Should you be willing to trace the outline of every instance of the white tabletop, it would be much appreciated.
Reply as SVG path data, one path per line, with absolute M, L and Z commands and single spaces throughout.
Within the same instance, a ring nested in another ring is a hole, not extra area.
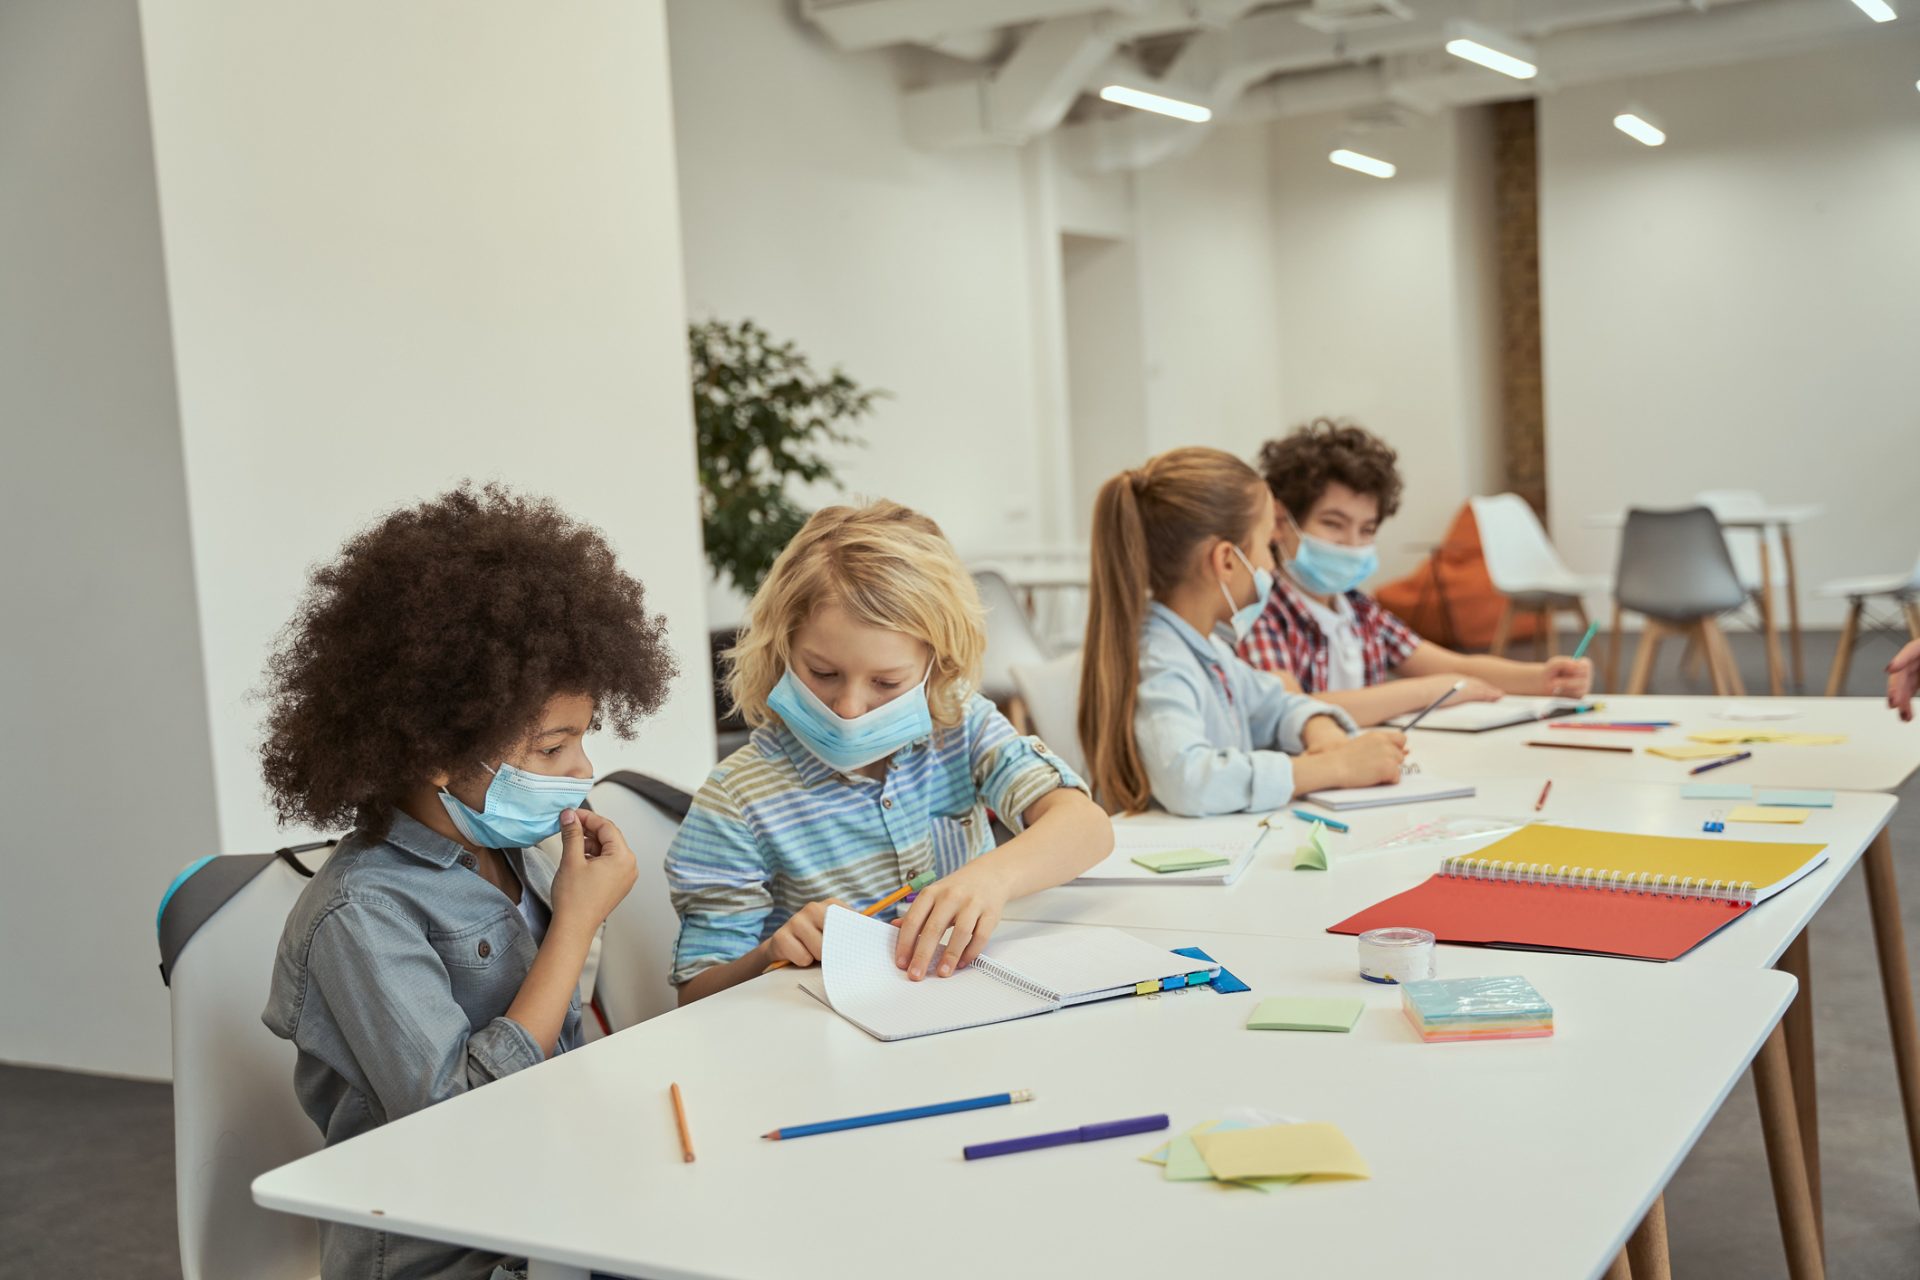
M 1233 997 L 1202 990 L 1119 1000 L 966 1032 L 884 1045 L 804 996 L 791 974 L 769 975 L 261 1176 L 253 1193 L 265 1207 L 646 1277 L 977 1277 L 984 1272 L 1129 1276 L 1428 1275 L 1440 1259 L 1480 1277 L 1592 1277 L 1604 1269 L 1788 1005 L 1794 985 L 1784 973 L 1607 963 L 1554 955 L 1481 952 L 1447 958 L 1447 974 L 1524 972 L 1556 1008 L 1552 1039 L 1425 1046 L 1398 1013 L 1398 992 L 1357 980 L 1351 939 L 1260 939 L 1185 933 L 1144 935 L 1166 946 L 1202 945 L 1255 989 Z M 1237 1105 L 1339 1124 L 1372 1166 L 1371 1181 L 1311 1183 L 1273 1193 L 1171 1182 L 1138 1158 L 1165 1135 L 1148 1135 L 965 1163 L 963 1144 L 1166 1111 L 1176 1132 Z M 1037 1090 L 1033 1103 L 776 1144 L 756 1136 L 773 1127 L 1017 1088 Z M 1368 1007 L 1351 1034 L 1252 1032 L 1242 1026 L 1257 997 L 1268 994 L 1355 995 Z M 677 1079 L 685 1090 L 700 1161 L 681 1163 L 666 1088 Z
M 1308 937 L 1435 874 L 1443 856 L 1470 852 L 1499 838 L 1497 834 L 1390 852 L 1366 852 L 1367 848 L 1430 819 L 1469 816 L 1530 820 L 1545 777 L 1555 778 L 1542 818 L 1565 824 L 1649 834 L 1698 836 L 1713 810 L 1730 811 L 1735 802 L 1680 799 L 1677 785 L 1597 782 L 1542 771 L 1526 778 L 1481 780 L 1472 798 L 1337 814 L 1352 829 L 1348 834 L 1327 833 L 1328 871 L 1291 870 L 1292 854 L 1311 828 L 1304 821 L 1284 820 L 1266 837 L 1249 868 L 1233 886 L 1062 886 L 1010 903 L 1006 918 L 1146 929 L 1206 930 L 1276 937 Z M 1814 810 L 1801 825 L 1728 824 L 1726 840 L 1827 843 L 1828 860 L 1801 881 L 1752 910 L 1695 949 L 1679 962 L 1755 967 L 1772 966 L 1856 863 L 1896 807 L 1892 797 L 1869 793 L 1839 793 L 1833 810 Z M 1643 961 L 1586 958 L 1581 963 L 1644 968 Z M 1449 946 L 1445 951 L 1460 955 L 1475 949 Z M 1583 754 L 1539 751 L 1539 757 Z
M 1824 515 L 1824 506 L 1816 504 L 1799 504 L 1767 508 L 1751 513 L 1718 515 L 1717 520 L 1723 527 L 1742 528 L 1789 527 Z M 1600 528 L 1620 528 L 1626 521 L 1626 511 L 1589 514 L 1583 521 L 1586 526 Z M 1705 504 L 1678 503 L 1674 507 L 1682 507 Z
M 1687 770 L 1705 761 L 1673 761 L 1645 753 L 1647 745 L 1688 745 L 1691 732 L 1745 729 L 1845 735 L 1845 743 L 1814 746 L 1763 743 L 1728 747 L 1727 754 L 1751 750 L 1753 758 L 1700 775 L 1699 781 L 1742 782 L 1771 787 L 1896 791 L 1920 768 L 1920 722 L 1902 723 L 1880 698 L 1751 698 L 1631 696 L 1595 694 L 1605 709 L 1579 720 L 1673 720 L 1677 727 L 1648 733 L 1609 731 L 1582 732 L 1548 726 L 1574 721 L 1548 721 L 1471 735 L 1415 728 L 1411 735 L 1415 756 L 1426 771 L 1469 779 L 1492 777 L 1578 778 L 1679 784 L 1690 780 Z M 1631 754 L 1528 747 L 1534 740 L 1583 742 L 1636 748 Z M 1736 719 L 1726 713 L 1738 710 L 1788 712 L 1785 719 Z

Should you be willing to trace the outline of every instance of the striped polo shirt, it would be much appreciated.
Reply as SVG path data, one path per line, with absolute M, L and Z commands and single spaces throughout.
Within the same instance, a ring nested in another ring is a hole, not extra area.
M 1018 833 L 1026 809 L 1040 797 L 1063 785 L 1086 791 L 1085 784 L 1035 737 L 1021 737 L 987 698 L 971 696 L 962 726 L 941 730 L 894 753 L 883 780 L 839 773 L 812 754 L 778 719 L 755 730 L 747 744 L 718 764 L 699 791 L 668 852 L 666 871 L 673 905 L 681 920 L 670 980 L 677 986 L 707 968 L 744 955 L 809 902 L 837 898 L 859 908 L 887 895 L 931 868 L 943 877 L 994 846 L 988 809 Z

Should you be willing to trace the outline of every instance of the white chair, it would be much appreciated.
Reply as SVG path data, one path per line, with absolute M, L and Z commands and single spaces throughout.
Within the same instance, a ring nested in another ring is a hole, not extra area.
M 1826 691 L 1828 697 L 1838 697 L 1844 686 L 1868 601 L 1884 596 L 1900 605 L 1910 640 L 1920 640 L 1920 560 L 1905 574 L 1839 579 L 1823 584 L 1817 591 L 1825 598 L 1845 598 L 1849 605 L 1840 636 Z M 1891 619 L 1882 624 L 1868 617 L 1866 630 L 1897 629 L 1901 619 Z
M 1551 655 L 1554 647 L 1553 615 L 1560 610 L 1575 613 L 1583 630 L 1589 625 L 1583 596 L 1608 590 L 1610 583 L 1606 577 L 1577 575 L 1564 564 L 1530 505 L 1516 493 L 1474 497 L 1470 501 L 1489 578 L 1505 600 L 1490 650 L 1495 655 L 1505 654 L 1514 613 L 1531 612 L 1538 616 L 1537 643 L 1543 655 Z M 1613 644 L 1618 645 L 1617 621 Z
M 679 821 L 644 796 L 649 789 L 669 800 L 685 794 L 658 780 L 621 770 L 598 781 L 589 796 L 592 810 L 611 819 L 620 829 L 637 858 L 638 876 L 633 888 L 605 922 L 594 993 L 614 1032 L 676 1008 L 678 998 L 668 981 L 679 924 L 669 898 L 665 870 L 666 851 L 679 827 Z
M 178 1236 L 183 1280 L 309 1280 L 319 1272 L 318 1232 L 310 1220 L 263 1209 L 254 1204 L 249 1186 L 258 1175 L 321 1149 L 323 1135 L 297 1104 L 294 1089 L 295 1048 L 262 1023 L 276 950 L 286 917 L 308 880 L 282 861 L 268 865 L 210 916 L 181 950 L 172 968 L 170 990 Z M 322 864 L 325 852 L 300 854 L 308 868 Z
M 1076 650 L 1041 662 L 1014 666 L 1010 674 L 1030 717 L 1032 732 L 1084 779 L 1087 766 L 1078 735 L 1078 702 L 1081 673 L 1080 651 Z
M 973 575 L 986 610 L 987 639 L 980 692 L 1000 706 L 1023 733 L 1031 727 L 1012 674 L 1014 666 L 1045 663 L 1051 653 L 1039 638 L 1016 591 L 1002 574 L 992 569 L 979 569 Z

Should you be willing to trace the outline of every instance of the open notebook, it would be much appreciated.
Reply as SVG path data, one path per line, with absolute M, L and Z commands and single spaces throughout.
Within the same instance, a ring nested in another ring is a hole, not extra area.
M 1339 812 L 1368 808 L 1470 797 L 1477 793 L 1472 784 L 1421 774 L 1408 774 L 1397 783 L 1357 788 L 1325 789 L 1304 794 L 1302 800 Z
M 1826 860 L 1826 845 L 1637 835 L 1548 825 L 1530 825 L 1474 853 L 1445 859 L 1438 874 L 1333 926 L 1328 932 L 1354 935 L 1376 927 L 1410 926 L 1428 929 L 1442 942 L 1575 952 L 1664 961 L 1678 958 L 1766 899 L 1791 886 Z
M 1220 886 L 1233 884 L 1247 868 L 1269 829 L 1261 815 L 1241 814 L 1202 819 L 1187 819 L 1160 812 L 1114 819 L 1115 849 L 1104 859 L 1069 883 L 1075 885 L 1179 884 Z M 1138 856 L 1179 850 L 1196 850 L 1226 859 L 1225 864 L 1180 871 L 1157 873 L 1132 860 Z
M 1415 729 L 1475 733 L 1577 714 L 1585 705 L 1575 700 L 1544 697 L 1526 697 L 1506 696 L 1494 702 L 1467 703 L 1454 706 L 1442 706 L 1419 721 Z M 1410 713 L 1387 722 L 1394 727 L 1404 727 L 1418 713 Z
M 1217 964 L 1195 961 L 1109 928 L 1080 926 L 992 942 L 994 956 L 981 955 L 954 976 L 912 982 L 894 963 L 897 928 L 835 906 L 826 915 L 822 961 L 818 975 L 801 979 L 802 988 L 864 1031 L 887 1042 L 1013 1020 L 1077 1004 L 1136 994 L 1140 984 L 1188 985 L 1207 982 L 1220 971 Z

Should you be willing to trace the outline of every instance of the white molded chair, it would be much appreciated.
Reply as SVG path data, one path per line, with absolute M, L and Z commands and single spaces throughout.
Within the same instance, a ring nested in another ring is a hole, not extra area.
M 249 1189 L 256 1176 L 322 1148 L 322 1134 L 297 1104 L 294 1089 L 295 1048 L 262 1024 L 275 954 L 285 920 L 308 880 L 283 862 L 275 860 L 210 916 L 182 949 L 172 969 L 170 990 L 178 1236 L 183 1280 L 309 1280 L 319 1272 L 318 1232 L 311 1221 L 257 1207 Z M 299 855 L 305 866 L 318 867 L 329 854 L 317 851 Z
M 1038 663 L 1017 665 L 1012 668 L 1011 675 L 1031 719 L 1032 732 L 1084 779 L 1087 765 L 1078 735 L 1078 700 L 1081 675 L 1081 657 L 1079 649 Z
M 986 609 L 986 644 L 980 692 L 1006 710 L 1016 727 L 1024 731 L 1031 727 L 1012 673 L 1015 666 L 1042 664 L 1052 655 L 1039 637 L 1016 591 L 999 571 L 981 568 L 972 573 Z
M 677 996 L 668 981 L 679 924 L 668 894 L 664 860 L 679 823 L 621 779 L 638 777 L 621 771 L 600 779 L 590 794 L 589 805 L 619 826 L 636 858 L 639 873 L 634 887 L 609 917 L 603 931 L 595 988 L 596 998 L 614 1032 L 676 1008 Z
M 1606 577 L 1577 575 L 1563 563 L 1530 505 L 1516 493 L 1471 498 L 1471 504 L 1481 544 L 1484 561 L 1494 587 L 1506 598 L 1490 651 L 1499 656 L 1505 652 L 1514 612 L 1537 613 L 1540 628 L 1538 643 L 1544 655 L 1551 655 L 1554 646 L 1553 616 L 1558 610 L 1575 613 L 1583 630 L 1588 624 L 1584 595 L 1607 591 L 1611 583 Z
M 1914 567 L 1904 574 L 1837 579 L 1824 584 L 1817 590 L 1822 597 L 1847 599 L 1848 606 L 1826 692 L 1827 697 L 1839 696 L 1846 679 L 1868 601 L 1883 596 L 1900 605 L 1910 640 L 1920 640 L 1920 560 Z M 1900 619 L 1890 620 L 1883 629 L 1869 618 L 1867 630 L 1897 629 Z

